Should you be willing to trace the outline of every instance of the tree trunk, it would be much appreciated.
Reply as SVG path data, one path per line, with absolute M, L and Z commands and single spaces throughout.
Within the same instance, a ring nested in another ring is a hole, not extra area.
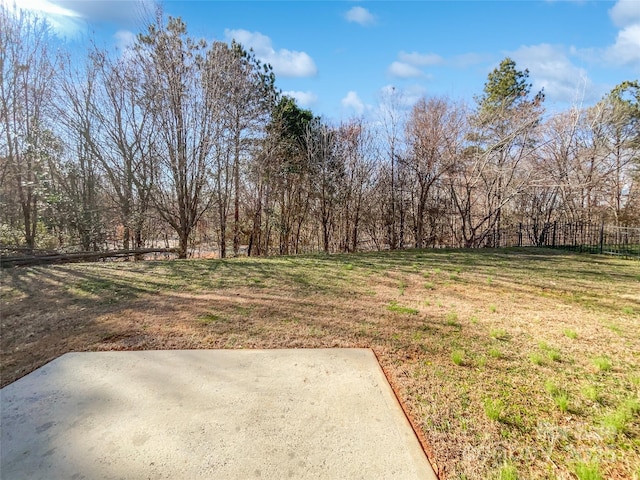
M 24 221 L 25 237 L 25 241 L 27 248 L 32 252 L 35 248 L 35 229 L 33 223 L 35 213 L 32 209 L 30 203 L 31 203 L 30 199 L 31 195 L 29 194 L 27 203 L 22 203 Z
M 416 237 L 415 248 L 419 249 L 423 248 L 424 228 L 424 212 L 425 208 L 421 198 L 417 209 L 416 228 Z
M 219 247 L 220 253 L 220 258 L 226 258 L 226 221 L 222 221 L 220 227 L 220 243 Z
M 188 250 L 189 232 L 182 230 L 179 235 L 179 246 L 178 259 L 186 259 L 188 255 Z
M 240 244 L 240 223 L 239 219 L 240 213 L 239 199 L 240 193 L 239 169 L 240 143 L 239 132 L 237 132 L 234 144 L 235 149 L 234 154 L 233 174 L 234 180 L 234 216 L 233 239 L 233 248 L 234 256 L 238 256 Z

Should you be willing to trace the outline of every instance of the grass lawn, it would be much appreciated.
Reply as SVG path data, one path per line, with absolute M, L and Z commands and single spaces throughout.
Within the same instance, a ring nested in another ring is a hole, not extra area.
M 94 350 L 247 348 L 372 347 L 423 440 L 436 470 L 446 479 L 515 478 L 576 479 L 640 479 L 640 261 L 547 250 L 515 249 L 505 250 L 380 252 L 346 255 L 123 263 L 94 263 L 1 270 L 1 381 L 4 386 L 65 352 Z

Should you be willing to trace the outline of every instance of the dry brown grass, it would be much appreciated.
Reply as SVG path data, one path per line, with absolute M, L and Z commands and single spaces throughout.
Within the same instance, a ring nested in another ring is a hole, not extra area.
M 521 478 L 574 478 L 577 462 L 597 462 L 603 478 L 624 479 L 640 477 L 640 423 L 637 409 L 640 386 L 640 261 L 537 250 L 483 251 L 411 251 L 345 255 L 132 263 L 83 264 L 3 270 L 0 293 L 2 302 L 1 379 L 3 386 L 68 351 L 152 349 L 369 347 L 374 350 L 412 420 L 427 443 L 428 454 L 443 478 L 498 478 L 503 465 L 514 466 Z M 610 359 L 611 369 L 601 371 L 592 360 L 598 356 Z M 492 405 L 500 406 L 497 420 L 486 410 Z M 559 407 L 560 393 L 569 399 L 564 409 Z

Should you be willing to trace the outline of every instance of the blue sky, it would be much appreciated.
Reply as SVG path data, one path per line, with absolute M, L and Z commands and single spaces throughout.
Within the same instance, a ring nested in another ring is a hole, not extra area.
M 301 105 L 330 120 L 372 115 L 385 91 L 393 87 L 401 93 L 401 101 L 408 106 L 422 96 L 441 95 L 470 101 L 481 92 L 488 73 L 506 56 L 513 58 L 520 69 L 528 68 L 535 92 L 544 87 L 548 111 L 564 110 L 573 104 L 592 105 L 620 81 L 640 78 L 640 0 L 612 1 L 377 1 L 365 2 L 343 1 L 166 1 L 161 4 L 168 15 L 183 17 L 192 36 L 229 41 L 234 38 L 247 47 L 253 48 L 259 58 L 273 65 L 280 89 L 296 98 Z M 48 17 L 56 29 L 72 47 L 82 45 L 93 35 L 100 45 L 124 47 L 140 30 L 139 19 L 140 3 L 120 0 L 17 0 L 18 6 L 35 10 Z M 148 7 L 154 0 L 142 0 Z M 0 0 L 9 4 L 15 0 Z

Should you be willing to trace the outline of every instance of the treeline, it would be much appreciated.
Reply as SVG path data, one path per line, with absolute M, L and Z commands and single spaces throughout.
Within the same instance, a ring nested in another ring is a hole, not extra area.
M 532 93 L 527 70 L 521 71 L 508 57 L 491 73 L 473 106 L 441 97 L 424 98 L 408 109 L 402 104 L 399 92 L 390 91 L 380 104 L 376 120 L 353 119 L 335 125 L 298 106 L 292 98 L 280 95 L 272 69 L 237 43 L 207 42 L 191 38 L 183 21 L 158 14 L 130 48 L 116 53 L 93 47 L 83 62 L 73 61 L 59 49 L 51 50 L 56 41 L 45 21 L 0 5 L 1 120 L 0 125 L 0 248 L 97 251 L 109 249 L 139 249 L 152 246 L 177 247 L 183 258 L 200 245 L 212 246 L 220 256 L 286 254 L 320 250 L 329 252 L 412 247 L 485 245 L 510 223 L 605 222 L 617 225 L 640 225 L 640 86 L 637 80 L 622 82 L 596 105 L 550 115 L 544 112 L 544 92 Z

